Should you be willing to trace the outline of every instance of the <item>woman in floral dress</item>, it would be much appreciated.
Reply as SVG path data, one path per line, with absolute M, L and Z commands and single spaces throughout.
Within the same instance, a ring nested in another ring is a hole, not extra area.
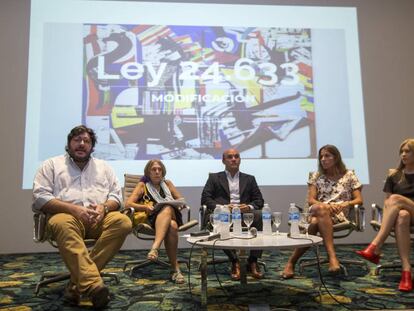
M 329 271 L 335 273 L 340 271 L 340 265 L 335 252 L 333 240 L 333 225 L 345 221 L 349 211 L 350 206 L 362 204 L 361 184 L 352 170 L 348 170 L 343 162 L 339 151 L 334 145 L 326 145 L 319 149 L 318 171 L 310 173 L 308 184 L 308 191 L 307 202 L 310 207 L 311 219 L 309 230 L 309 234 L 316 234 L 319 232 L 323 240 L 329 259 Z M 293 277 L 295 265 L 299 258 L 306 252 L 307 248 L 297 248 L 290 257 L 282 273 L 283 278 L 288 279 Z

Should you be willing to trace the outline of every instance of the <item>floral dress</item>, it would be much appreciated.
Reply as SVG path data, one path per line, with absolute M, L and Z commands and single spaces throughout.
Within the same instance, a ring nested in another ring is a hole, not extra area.
M 335 181 L 328 178 L 325 175 L 318 172 L 311 172 L 309 176 L 308 185 L 312 185 L 316 187 L 317 191 L 317 200 L 324 203 L 341 203 L 347 201 L 351 201 L 353 198 L 353 192 L 358 189 L 362 189 L 362 185 L 359 181 L 353 170 L 347 170 L 346 172 L 339 180 Z M 333 216 L 332 218 L 335 223 L 346 221 L 349 210 L 346 209 Z

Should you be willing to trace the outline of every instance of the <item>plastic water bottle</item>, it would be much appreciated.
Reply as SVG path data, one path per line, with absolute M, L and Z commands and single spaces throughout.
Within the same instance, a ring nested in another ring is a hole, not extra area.
M 237 236 L 241 235 L 242 231 L 241 218 L 241 213 L 240 209 L 238 205 L 235 205 L 232 210 L 232 216 L 233 230 L 233 234 Z
M 296 206 L 295 203 L 290 203 L 289 211 L 288 211 L 290 227 L 290 236 L 297 236 L 300 234 L 299 227 L 299 221 L 300 215 L 299 210 Z
M 228 207 L 229 206 L 223 205 L 221 209 L 220 218 L 221 223 L 221 227 L 220 234 L 222 239 L 230 237 L 230 211 Z
M 272 235 L 271 218 L 271 210 L 269 206 L 269 204 L 265 203 L 263 208 L 262 211 L 263 232 L 264 235 Z
M 216 206 L 213 212 L 213 216 L 214 222 L 213 226 L 214 230 L 213 233 L 217 233 L 221 232 L 221 213 L 222 205 L 216 205 Z

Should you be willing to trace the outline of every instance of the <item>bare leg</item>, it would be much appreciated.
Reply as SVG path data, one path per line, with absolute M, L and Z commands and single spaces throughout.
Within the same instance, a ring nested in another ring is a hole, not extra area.
M 155 238 L 152 247 L 152 249 L 159 249 L 162 242 L 165 238 L 168 231 L 170 227 L 171 222 L 174 212 L 172 207 L 166 205 L 158 215 L 156 219 L 155 226 Z
M 283 278 L 289 278 L 293 276 L 294 272 L 295 266 L 300 257 L 308 250 L 308 246 L 304 248 L 296 248 L 293 253 L 288 260 L 282 273 Z M 309 234 L 314 235 L 318 232 L 318 220 L 316 217 L 312 217 L 312 220 L 310 225 L 308 229 Z
M 402 271 L 411 271 L 411 266 L 409 258 L 410 252 L 410 230 L 411 216 L 409 212 L 405 210 L 400 210 L 395 224 L 395 232 L 398 250 L 402 263 Z
M 318 223 L 319 231 L 323 239 L 324 244 L 329 258 L 329 270 L 334 271 L 340 269 L 339 262 L 336 256 L 333 239 L 333 224 L 330 211 L 329 209 L 322 206 L 316 206 L 315 213 L 318 219 Z
M 389 198 L 385 200 L 384 205 L 384 213 L 382 223 L 379 231 L 377 235 L 374 239 L 371 244 L 376 245 L 375 253 L 378 254 L 380 249 L 393 228 L 396 223 L 400 210 L 404 209 L 404 210 L 408 211 L 411 217 L 411 223 L 414 219 L 414 202 L 407 198 L 400 195 L 393 194 Z
M 167 255 L 170 261 L 171 265 L 171 269 L 174 271 L 178 270 L 179 268 L 177 261 L 178 236 L 178 226 L 175 220 L 171 220 L 169 229 L 166 236 L 164 240 L 164 244 L 166 249 Z

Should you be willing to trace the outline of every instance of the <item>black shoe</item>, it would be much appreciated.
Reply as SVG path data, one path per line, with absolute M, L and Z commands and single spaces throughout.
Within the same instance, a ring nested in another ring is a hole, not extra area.
M 258 262 L 251 262 L 248 266 L 248 270 L 251 274 L 253 278 L 258 279 L 262 279 L 264 276 L 262 272 L 261 272 L 259 267 L 257 263 Z
M 89 295 L 88 295 L 95 309 L 101 309 L 105 307 L 106 307 L 110 300 L 109 291 L 109 289 L 104 285 L 99 285 L 90 291 Z
M 75 284 L 73 284 L 70 280 L 65 286 L 64 292 L 64 296 L 63 294 L 64 299 L 70 303 L 70 304 L 77 305 L 80 303 L 80 294 L 77 289 Z
M 236 261 L 232 263 L 231 275 L 231 279 L 235 281 L 241 280 L 240 279 L 240 265 L 238 261 Z

